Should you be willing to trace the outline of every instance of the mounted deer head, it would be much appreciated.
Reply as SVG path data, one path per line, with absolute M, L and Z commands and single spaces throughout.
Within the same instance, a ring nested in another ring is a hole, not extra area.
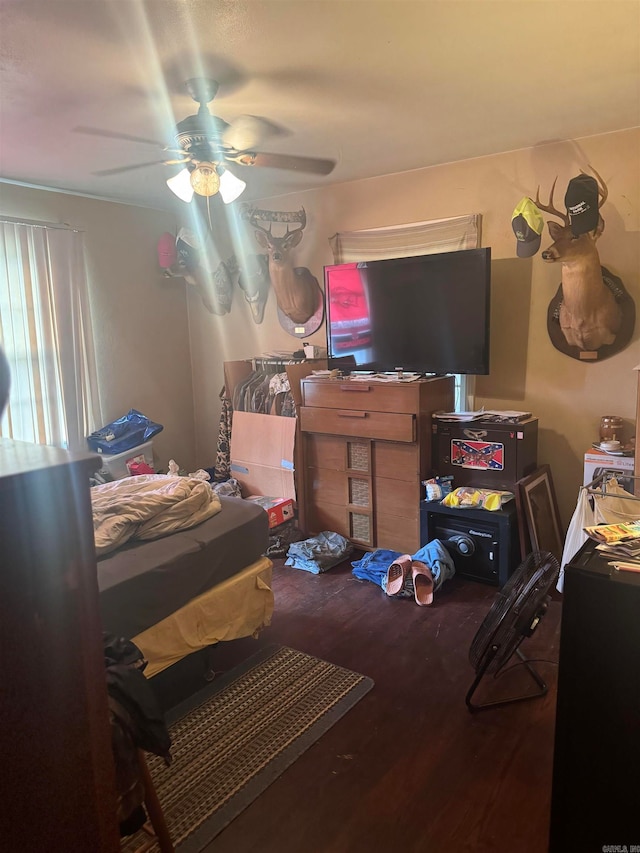
M 256 239 L 259 245 L 267 250 L 269 265 L 269 274 L 279 307 L 295 324 L 305 324 L 314 313 L 318 304 L 318 282 L 308 269 L 302 267 L 294 268 L 290 252 L 301 242 L 306 224 L 306 215 L 303 207 L 297 213 L 283 215 L 288 217 L 286 234 L 277 238 L 272 232 L 272 222 L 270 221 L 268 230 L 258 223 L 269 218 L 269 211 L 252 210 L 247 218 L 253 227 Z M 290 231 L 289 221 L 299 222 L 300 227 Z
M 576 236 L 572 230 L 568 213 L 563 213 L 555 208 L 553 200 L 557 177 L 553 183 L 547 204 L 541 204 L 538 187 L 535 204 L 542 210 L 560 219 L 563 224 L 548 222 L 549 232 L 554 242 L 542 252 L 543 261 L 550 263 L 559 262 L 562 266 L 562 300 L 559 312 L 560 327 L 568 344 L 584 351 L 595 351 L 604 345 L 613 344 L 622 322 L 622 310 L 610 288 L 604 283 L 596 242 L 604 230 L 604 221 L 600 215 L 595 230 Z M 608 191 L 606 185 L 596 171 L 592 169 L 598 181 L 599 210 L 607 199 Z

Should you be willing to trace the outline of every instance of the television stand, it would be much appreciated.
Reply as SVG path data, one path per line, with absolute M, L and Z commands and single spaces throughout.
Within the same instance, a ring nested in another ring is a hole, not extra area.
M 413 554 L 420 548 L 420 513 L 421 481 L 432 475 L 432 414 L 436 411 L 452 411 L 454 404 L 454 376 L 409 379 L 407 373 L 399 382 L 395 376 L 373 376 L 353 376 L 348 380 L 308 377 L 301 381 L 302 403 L 299 414 L 303 451 L 305 493 L 298 496 L 302 509 L 303 527 L 311 533 L 329 530 L 339 533 L 364 548 L 385 548 Z

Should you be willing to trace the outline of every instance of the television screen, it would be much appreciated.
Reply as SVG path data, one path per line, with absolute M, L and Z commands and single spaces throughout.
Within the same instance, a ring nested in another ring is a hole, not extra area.
M 328 362 L 348 356 L 355 360 L 355 369 L 391 372 L 400 369 L 409 372 L 440 374 L 449 373 L 488 374 L 489 367 L 490 248 L 433 254 L 415 257 L 325 266 L 324 271 Z

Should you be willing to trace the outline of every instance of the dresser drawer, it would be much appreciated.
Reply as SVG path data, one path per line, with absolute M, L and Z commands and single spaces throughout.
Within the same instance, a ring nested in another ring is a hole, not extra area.
M 372 446 L 372 453 L 373 459 L 372 470 L 376 477 L 395 479 L 412 483 L 418 483 L 420 478 L 420 450 L 418 444 L 381 442 L 375 442 Z
M 411 520 L 417 525 L 419 521 L 420 495 L 420 486 L 418 480 L 412 483 L 399 480 L 375 477 L 374 485 L 376 510 L 378 518 L 389 516 L 397 516 Z
M 405 517 L 388 515 L 384 513 L 378 513 L 376 517 L 376 548 L 387 549 L 413 554 L 420 549 L 419 521 Z
M 328 504 L 315 504 L 310 507 L 309 514 L 309 529 L 317 533 L 324 531 L 331 531 L 336 532 L 355 543 L 370 547 L 375 546 L 375 539 L 373 518 L 370 512 L 347 507 Z
M 419 386 L 406 383 L 388 384 L 383 382 L 369 383 L 362 381 L 318 381 L 310 380 L 302 382 L 302 397 L 304 406 L 335 409 L 347 409 L 399 413 L 415 413 L 419 411 Z
M 416 437 L 415 415 L 402 413 L 341 409 L 327 409 L 304 406 L 299 411 L 300 428 L 304 432 L 321 433 L 391 441 L 414 442 Z
M 368 475 L 372 473 L 371 451 L 372 443 L 369 439 L 322 434 L 305 433 L 305 463 L 307 468 L 326 468 L 344 472 L 348 471 Z M 393 445 L 411 450 L 413 446 L 409 444 Z

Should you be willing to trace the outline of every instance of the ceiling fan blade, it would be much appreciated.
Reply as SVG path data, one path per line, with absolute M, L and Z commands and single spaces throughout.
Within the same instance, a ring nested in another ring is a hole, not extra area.
M 176 164 L 190 161 L 186 159 L 184 160 L 172 160 L 174 161 L 156 160 L 122 167 L 118 167 L 94 172 L 91 174 L 98 176 L 106 176 L 118 174 L 157 164 Z
M 229 157 L 242 164 L 254 166 L 276 168 L 323 175 L 329 175 L 335 167 L 337 161 L 326 159 L 305 157 L 292 155 L 276 154 L 262 152 L 256 153 L 241 154 L 237 158 Z
M 117 132 L 84 126 L 79 126 L 72 129 L 76 132 L 90 135 L 136 142 L 154 145 L 164 149 L 165 147 L 162 143 L 158 141 Z
M 224 144 L 238 151 L 249 151 L 259 147 L 264 140 L 276 134 L 277 128 L 269 122 L 256 116 L 250 115 L 241 115 L 231 123 L 224 133 L 222 138 Z

